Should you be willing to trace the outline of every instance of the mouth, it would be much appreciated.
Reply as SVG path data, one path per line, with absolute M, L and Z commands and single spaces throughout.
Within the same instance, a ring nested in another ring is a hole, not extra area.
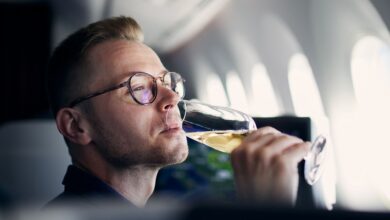
M 182 128 L 181 123 L 173 123 L 171 124 L 166 124 L 164 130 L 163 128 L 162 133 L 165 133 L 182 131 Z
M 162 131 L 162 133 L 174 133 L 183 131 L 182 128 L 182 121 L 180 117 L 180 113 L 177 111 L 175 111 L 179 109 L 175 109 L 171 107 L 172 108 L 169 108 L 165 115 L 165 116 L 163 119 L 164 124 L 164 128 Z

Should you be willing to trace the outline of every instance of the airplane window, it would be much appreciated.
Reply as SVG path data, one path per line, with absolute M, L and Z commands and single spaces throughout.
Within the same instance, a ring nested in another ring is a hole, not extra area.
M 231 107 L 244 112 L 248 113 L 249 108 L 248 106 L 246 94 L 241 80 L 237 73 L 234 71 L 229 71 L 227 74 L 226 84 L 228 93 L 228 95 L 231 105 Z
M 359 146 L 355 147 L 361 150 L 361 155 L 364 160 L 365 169 L 361 171 L 366 175 L 365 181 L 370 190 L 379 191 L 385 195 L 387 205 L 390 200 L 390 177 L 389 172 L 390 162 L 389 158 L 390 150 L 387 139 L 389 131 L 390 117 L 390 102 L 388 97 L 390 97 L 390 45 L 376 37 L 372 36 L 367 36 L 360 39 L 353 48 L 351 56 L 351 67 L 352 81 L 357 103 L 357 112 L 359 120 L 359 129 L 362 135 L 359 135 Z M 360 162 L 355 160 L 350 162 Z
M 214 73 L 210 73 L 207 75 L 206 86 L 206 93 L 202 95 L 201 100 L 207 103 L 220 106 L 228 106 L 228 101 L 223 84 L 218 76 Z M 199 90 L 203 92 L 203 89 Z
M 254 65 L 252 72 L 252 79 L 253 99 L 251 102 L 251 115 L 258 116 L 268 117 L 275 116 L 281 113 L 277 101 L 276 95 L 270 79 L 268 75 L 267 71 L 264 65 L 260 63 Z
M 291 94 L 295 111 L 298 116 L 309 116 L 316 117 L 324 115 L 324 111 L 317 85 L 314 78 L 310 65 L 305 55 L 301 54 L 296 54 L 291 57 L 289 64 L 288 71 L 288 77 L 290 89 Z

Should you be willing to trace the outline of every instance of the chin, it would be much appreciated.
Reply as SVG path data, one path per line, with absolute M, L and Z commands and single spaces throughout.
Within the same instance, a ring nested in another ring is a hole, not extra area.
M 176 164 L 184 162 L 187 158 L 188 156 L 188 148 L 187 146 L 187 150 L 181 154 L 179 154 L 177 160 Z
M 183 162 L 187 159 L 189 151 L 187 145 L 183 146 L 180 146 L 180 148 L 173 151 L 171 156 L 170 157 L 170 164 L 178 164 Z
M 157 141 L 155 142 L 160 144 L 154 144 L 154 149 L 153 147 L 152 153 L 148 154 L 154 159 L 149 158 L 153 161 L 160 166 L 166 166 L 170 165 L 177 164 L 184 162 L 188 156 L 189 152 L 189 150 L 186 137 L 183 135 L 184 136 L 179 135 L 179 136 L 168 138 L 164 138 Z
M 168 147 L 169 150 L 166 151 L 166 159 L 167 165 L 178 164 L 184 162 L 187 158 L 189 153 L 189 149 L 186 140 L 183 144 L 182 142 L 173 146 Z

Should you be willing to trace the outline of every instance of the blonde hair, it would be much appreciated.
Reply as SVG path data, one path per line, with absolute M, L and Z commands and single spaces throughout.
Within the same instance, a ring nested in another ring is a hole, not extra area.
M 60 109 L 67 106 L 71 100 L 76 98 L 74 93 L 80 88 L 84 86 L 86 74 L 83 74 L 82 69 L 84 59 L 89 49 L 96 45 L 109 40 L 119 40 L 121 39 L 131 41 L 143 42 L 143 33 L 138 23 L 131 17 L 120 16 L 106 19 L 91 24 L 77 31 L 68 37 L 55 49 L 51 58 L 50 58 L 47 72 L 46 83 L 49 101 L 54 117 Z

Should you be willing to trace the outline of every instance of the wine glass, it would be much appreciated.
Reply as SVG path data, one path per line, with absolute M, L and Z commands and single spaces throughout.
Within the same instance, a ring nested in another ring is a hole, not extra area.
M 198 142 L 222 152 L 229 153 L 235 148 L 240 145 L 244 137 L 249 133 L 257 129 L 256 125 L 252 117 L 242 112 L 227 107 L 215 106 L 207 104 L 194 100 L 181 100 L 178 104 L 179 109 L 183 122 L 183 129 L 186 133 L 186 136 Z M 325 156 L 326 149 L 325 151 L 326 138 L 320 135 L 314 141 L 308 154 L 304 159 L 305 161 L 304 175 L 308 184 L 313 185 L 321 176 L 323 169 L 323 163 Z

